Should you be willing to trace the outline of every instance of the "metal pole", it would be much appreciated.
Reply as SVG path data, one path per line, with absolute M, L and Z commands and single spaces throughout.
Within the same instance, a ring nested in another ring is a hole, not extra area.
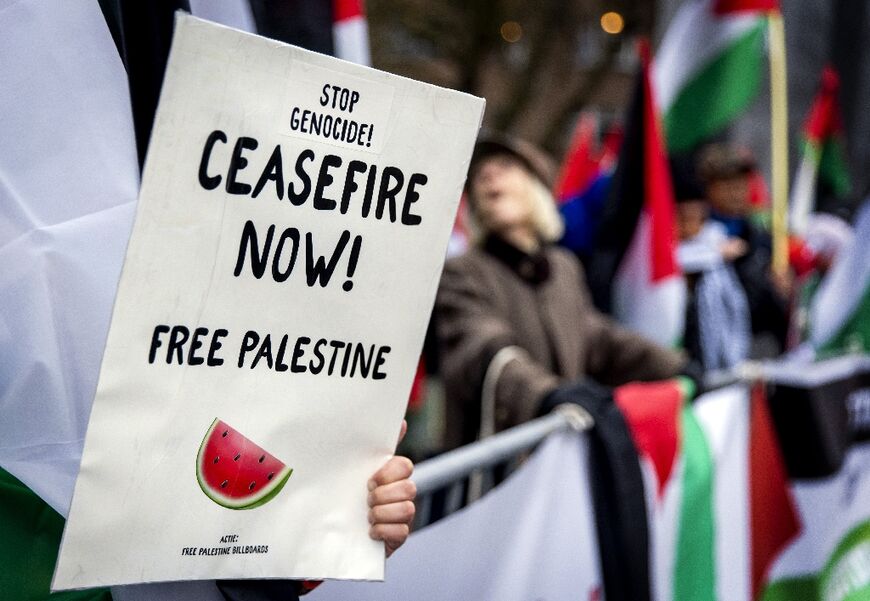
M 418 495 L 423 496 L 454 482 L 476 470 L 490 467 L 533 447 L 554 432 L 567 429 L 582 431 L 591 427 L 592 419 L 581 407 L 572 405 L 558 408 L 554 412 L 485 439 L 462 447 L 421 463 L 417 467 L 412 478 L 417 486 Z
M 771 111 L 772 211 L 773 272 L 784 278 L 788 270 L 787 227 L 788 203 L 788 112 L 785 31 L 782 15 L 778 10 L 768 13 L 768 30 L 771 94 L 770 99 Z

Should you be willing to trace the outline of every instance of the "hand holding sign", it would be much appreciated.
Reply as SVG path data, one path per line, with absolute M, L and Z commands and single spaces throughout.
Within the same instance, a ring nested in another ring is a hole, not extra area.
M 410 478 L 413 471 L 413 463 L 405 457 L 394 456 L 372 476 L 368 484 L 369 521 L 372 525 L 369 532 L 372 539 L 384 541 L 387 558 L 402 545 L 408 537 L 415 513 L 414 499 L 416 495 L 416 486 Z M 407 421 L 403 420 L 398 443 L 401 443 L 407 431 Z

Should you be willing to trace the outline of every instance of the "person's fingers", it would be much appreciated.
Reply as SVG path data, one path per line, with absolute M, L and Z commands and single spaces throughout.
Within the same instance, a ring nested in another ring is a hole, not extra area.
M 404 501 L 412 501 L 416 495 L 416 485 L 411 479 L 406 479 L 377 487 L 368 494 L 368 504 L 371 507 Z
M 409 478 L 413 472 L 413 464 L 408 458 L 400 456 L 392 456 L 372 477 L 368 483 L 368 489 L 373 491 L 376 487 Z
M 401 443 L 405 436 L 407 432 L 408 428 L 408 424 L 406 419 L 402 419 L 402 424 L 400 429 L 400 433 L 398 439 L 397 445 Z
M 415 506 L 412 500 L 416 494 L 416 485 L 409 479 L 413 471 L 413 463 L 405 457 L 393 456 L 374 475 L 368 483 L 369 491 L 368 502 L 371 508 L 368 514 L 368 518 L 371 524 L 370 535 L 373 539 L 384 541 L 387 558 L 406 541 L 410 531 L 410 525 L 415 515 Z
M 375 524 L 370 529 L 369 534 L 372 539 L 384 541 L 385 545 L 386 554 L 387 558 L 406 541 L 409 535 L 410 529 L 408 524 Z
M 415 513 L 415 507 L 412 501 L 407 500 L 403 501 L 374 506 L 369 510 L 368 515 L 369 522 L 374 525 L 383 524 L 408 524 L 413 520 Z

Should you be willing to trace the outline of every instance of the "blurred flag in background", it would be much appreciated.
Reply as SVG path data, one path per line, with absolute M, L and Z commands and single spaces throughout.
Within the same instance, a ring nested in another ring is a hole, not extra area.
M 809 215 L 816 209 L 817 201 L 825 198 L 842 199 L 848 195 L 851 189 L 851 182 L 846 163 L 841 117 L 838 101 L 839 77 L 832 66 L 826 66 L 822 73 L 820 89 L 811 107 L 803 128 L 803 155 L 797 174 L 792 194 L 790 212 L 790 230 L 800 236 L 806 233 Z
M 564 159 L 554 192 L 565 224 L 565 230 L 561 244 L 575 252 L 582 259 L 587 259 L 594 247 L 595 235 L 610 188 L 611 179 L 622 140 L 623 134 L 621 126 L 612 124 L 601 139 L 599 118 L 591 113 L 581 113 L 574 131 L 569 149 Z
M 683 4 L 671 22 L 657 53 L 654 73 L 658 105 L 662 111 L 668 148 L 673 153 L 688 152 L 721 132 L 741 114 L 758 95 L 765 65 L 765 14 L 779 7 L 778 0 L 693 0 Z
M 610 313 L 624 325 L 663 345 L 674 346 L 681 342 L 685 319 L 686 287 L 676 261 L 677 247 L 673 185 L 652 88 L 648 47 L 644 44 L 641 49 L 642 62 L 626 124 L 625 138 L 597 231 L 595 251 L 588 263 L 588 275 L 593 298 L 599 308 Z

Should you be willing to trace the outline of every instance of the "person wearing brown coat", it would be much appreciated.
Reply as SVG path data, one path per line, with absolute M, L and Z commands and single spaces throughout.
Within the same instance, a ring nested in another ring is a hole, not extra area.
M 492 137 L 480 139 L 471 160 L 467 188 L 472 215 L 481 228 L 478 243 L 462 256 L 446 262 L 436 301 L 435 323 L 447 401 L 445 445 L 449 449 L 526 421 L 539 414 L 548 395 L 585 377 L 612 387 L 635 380 L 668 379 L 685 367 L 685 356 L 657 345 L 619 326 L 593 307 L 580 264 L 573 255 L 550 244 L 561 233 L 561 222 L 546 184 L 548 177 L 545 164 L 533 150 L 514 140 Z

